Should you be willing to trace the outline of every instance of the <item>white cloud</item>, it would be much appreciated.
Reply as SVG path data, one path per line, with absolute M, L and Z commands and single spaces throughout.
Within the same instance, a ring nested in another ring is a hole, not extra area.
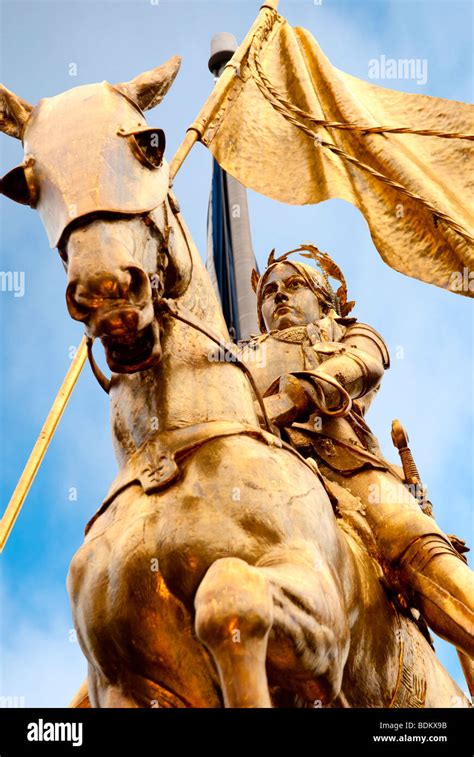
M 77 642 L 71 641 L 72 622 L 64 608 L 53 605 L 50 598 L 38 595 L 33 602 L 36 606 L 44 606 L 43 615 L 26 616 L 19 613 L 17 603 L 2 596 L 2 626 L 1 630 L 2 644 L 0 655 L 0 697 L 20 697 L 25 707 L 67 707 L 75 693 L 86 676 L 87 671 L 86 662 Z

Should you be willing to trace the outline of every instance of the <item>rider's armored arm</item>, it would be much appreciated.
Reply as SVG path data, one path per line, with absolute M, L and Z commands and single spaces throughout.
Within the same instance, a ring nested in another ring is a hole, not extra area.
M 277 425 L 287 425 L 315 410 L 325 410 L 334 411 L 341 408 L 341 415 L 350 409 L 350 400 L 356 400 L 361 414 L 365 412 L 379 386 L 384 370 L 388 368 L 390 363 L 388 350 L 381 336 L 373 329 L 365 324 L 355 323 L 347 329 L 341 342 L 321 342 L 312 346 L 320 362 L 318 367 L 303 371 L 289 371 L 273 384 L 267 392 L 265 402 L 269 416 Z
M 342 399 L 338 384 L 347 392 L 352 400 L 358 400 L 363 413 L 372 396 L 372 392 L 378 388 L 385 369 L 390 365 L 388 350 L 382 338 L 374 329 L 364 324 L 357 323 L 347 329 L 344 337 L 331 355 L 325 358 L 325 346 L 323 342 L 320 350 L 315 346 L 316 354 L 324 360 L 319 367 L 299 377 L 303 387 L 314 405 L 318 405 L 318 399 L 322 390 L 327 408 L 333 409 L 341 405 Z M 324 380 L 327 376 L 332 379 L 331 383 Z

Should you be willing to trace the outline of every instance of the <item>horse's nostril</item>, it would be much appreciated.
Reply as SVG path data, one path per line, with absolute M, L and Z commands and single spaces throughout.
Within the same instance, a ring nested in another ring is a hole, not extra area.
M 83 321 L 86 319 L 91 309 L 78 301 L 78 286 L 74 282 L 69 284 L 66 290 L 66 301 L 68 310 L 72 318 L 76 320 Z
M 147 301 L 150 286 L 147 275 L 138 266 L 118 270 L 116 274 L 98 273 L 83 280 L 70 281 L 66 291 L 66 299 L 69 313 L 75 320 L 84 321 L 91 315 L 92 311 L 99 311 L 105 304 L 115 300 L 127 301 L 131 304 L 141 306 Z M 133 313 L 125 311 L 120 324 L 111 324 L 111 328 L 133 331 L 137 325 L 137 317 Z
M 126 271 L 129 277 L 128 293 L 130 298 L 137 302 L 143 302 L 149 295 L 149 281 L 145 272 L 141 269 L 137 267 L 129 267 Z

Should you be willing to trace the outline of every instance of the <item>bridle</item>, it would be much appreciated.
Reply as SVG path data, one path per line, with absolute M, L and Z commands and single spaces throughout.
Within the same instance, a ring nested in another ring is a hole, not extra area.
M 152 287 L 153 304 L 155 316 L 167 315 L 180 321 L 206 336 L 222 350 L 225 356 L 230 358 L 230 362 L 234 364 L 244 372 L 258 401 L 267 430 L 271 433 L 275 433 L 271 424 L 262 398 L 251 372 L 232 347 L 200 321 L 188 310 L 174 300 L 161 296 L 154 285 Z M 112 380 L 107 378 L 96 363 L 92 350 L 94 338 L 86 336 L 88 358 L 93 375 L 103 390 L 109 395 Z M 192 256 L 189 238 L 180 218 L 179 207 L 173 195 L 169 193 L 167 198 L 174 217 L 179 225 L 186 243 L 187 250 L 192 264 Z M 147 226 L 152 225 L 157 228 L 151 216 L 147 214 L 143 219 Z M 166 201 L 164 200 L 165 215 L 166 221 L 168 216 Z M 157 274 L 150 274 L 150 279 Z M 165 237 L 165 244 L 169 241 Z
M 238 356 L 233 345 L 229 345 L 191 312 L 176 300 L 164 297 L 152 286 L 153 303 L 155 316 L 166 315 L 180 321 L 196 331 L 204 335 L 221 349 L 226 358 L 230 358 L 229 362 L 242 370 L 250 385 L 259 405 L 266 428 L 273 435 L 275 431 L 268 416 L 263 398 L 248 367 Z M 343 406 L 334 411 L 329 410 L 323 401 L 322 412 L 333 417 L 345 415 L 351 407 L 351 398 L 344 388 L 336 381 L 329 376 L 318 378 L 337 388 L 343 396 Z M 104 375 L 94 359 L 92 349 L 94 339 L 87 336 L 87 353 L 92 372 L 102 389 L 108 394 L 111 387 L 111 380 Z M 180 228 L 184 238 L 189 256 L 192 264 L 192 255 L 188 233 L 181 221 L 179 207 L 171 191 L 167 197 L 172 213 Z M 144 218 L 144 222 L 157 228 L 151 216 L 147 214 Z M 167 221 L 167 211 L 166 200 L 164 200 L 165 216 Z M 156 275 L 150 273 L 150 278 Z M 164 239 L 167 244 L 168 239 Z

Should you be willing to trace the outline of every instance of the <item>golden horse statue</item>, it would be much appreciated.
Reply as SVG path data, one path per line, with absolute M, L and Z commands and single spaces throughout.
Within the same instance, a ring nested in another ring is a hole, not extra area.
M 259 424 L 249 370 L 243 361 L 214 359 L 231 347 L 219 303 L 169 187 L 169 168 L 164 158 L 164 132 L 148 127 L 142 112 L 160 103 L 178 71 L 179 58 L 114 87 L 107 82 L 79 87 L 32 105 L 3 87 L 0 94 L 0 129 L 24 142 L 25 161 L 2 179 L 1 192 L 40 211 L 52 247 L 58 247 L 67 275 L 66 302 L 71 317 L 84 323 L 88 339 L 101 338 L 112 375 L 108 381 L 93 362 L 93 369 L 110 397 L 113 440 L 120 471 L 103 503 L 87 525 L 84 542 L 72 559 L 66 581 L 78 640 L 88 663 L 87 695 L 92 707 L 435 707 L 468 706 L 468 700 L 441 665 L 419 627 L 400 609 L 381 580 L 381 571 L 358 534 L 351 513 L 336 516 L 316 466 L 275 435 L 266 417 L 264 429 Z M 87 704 L 84 688 L 74 704 Z

